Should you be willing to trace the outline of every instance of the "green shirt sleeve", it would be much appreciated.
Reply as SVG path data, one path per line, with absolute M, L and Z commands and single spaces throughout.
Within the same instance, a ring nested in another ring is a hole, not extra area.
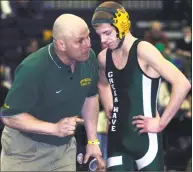
M 11 116 L 19 114 L 24 112 L 29 113 L 30 113 L 33 108 L 36 104 L 37 103 L 41 93 L 40 92 L 40 79 L 39 74 L 36 69 L 30 66 L 22 64 L 20 64 L 17 69 L 15 74 L 15 78 L 11 88 L 8 93 L 3 106 L 1 110 L 2 112 L 2 117 L 5 116 Z
M 92 82 L 90 87 L 89 92 L 87 97 L 90 97 L 95 95 L 98 94 L 98 90 L 97 86 L 98 80 L 98 73 L 99 75 L 98 70 L 98 62 L 95 54 L 93 50 L 91 48 L 90 57 L 90 64 L 92 75 Z

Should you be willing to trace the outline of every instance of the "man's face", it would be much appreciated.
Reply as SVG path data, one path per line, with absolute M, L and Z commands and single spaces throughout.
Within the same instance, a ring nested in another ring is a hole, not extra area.
M 117 37 L 117 33 L 115 28 L 109 24 L 107 24 L 103 23 L 105 24 L 100 24 L 96 27 L 95 28 L 96 33 L 100 36 L 101 43 L 102 47 L 102 49 L 107 48 L 109 48 L 113 50 L 114 49 L 117 47 L 120 41 Z
M 30 44 L 27 48 L 27 52 L 30 53 L 32 53 L 38 50 L 38 44 L 37 40 L 32 40 Z
M 184 28 L 183 31 L 184 38 L 185 37 L 191 37 L 192 33 L 191 34 L 191 29 L 187 27 L 188 28 Z
M 66 52 L 65 52 L 70 59 L 77 61 L 85 61 L 89 58 L 89 54 L 90 48 L 91 47 L 89 34 L 90 32 L 87 26 L 86 26 L 79 28 L 72 32 L 72 36 L 69 37 L 66 41 Z
M 156 38 L 159 37 L 160 37 L 160 35 L 162 31 L 162 27 L 160 23 L 153 23 L 152 26 L 151 33 L 152 31 L 152 36 Z

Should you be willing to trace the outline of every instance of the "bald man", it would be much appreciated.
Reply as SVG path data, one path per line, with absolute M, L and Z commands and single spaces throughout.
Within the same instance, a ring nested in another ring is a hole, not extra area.
M 87 162 L 90 156 L 94 157 L 98 159 L 99 167 L 103 165 L 102 159 L 96 132 L 98 116 L 98 97 L 97 92 L 98 70 L 97 62 L 95 54 L 91 48 L 88 27 L 84 20 L 77 16 L 70 14 L 63 14 L 57 18 L 53 26 L 53 42 L 30 55 L 20 64 L 16 70 L 14 82 L 6 98 L 4 106 L 2 108 L 2 121 L 6 125 L 2 134 L 1 171 L 76 171 L 76 141 L 74 137 L 74 133 L 77 125 L 84 123 L 87 132 L 88 142 L 84 163 Z

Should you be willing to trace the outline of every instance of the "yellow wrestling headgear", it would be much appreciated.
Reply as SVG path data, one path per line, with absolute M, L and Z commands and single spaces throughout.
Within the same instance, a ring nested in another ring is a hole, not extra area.
M 102 23 L 108 23 L 113 25 L 118 31 L 118 36 L 120 40 L 124 38 L 124 37 L 129 31 L 131 24 L 128 13 L 125 10 L 121 5 L 114 2 L 109 2 L 109 1 L 102 4 L 98 7 L 96 9 L 92 19 L 92 25 L 94 25 Z
M 127 12 L 126 11 L 121 9 L 117 9 L 117 12 L 115 14 L 116 18 L 115 16 L 113 19 L 114 20 L 113 25 L 118 29 L 119 33 L 119 38 L 122 39 L 126 34 L 127 33 L 129 32 L 130 26 L 129 16 Z

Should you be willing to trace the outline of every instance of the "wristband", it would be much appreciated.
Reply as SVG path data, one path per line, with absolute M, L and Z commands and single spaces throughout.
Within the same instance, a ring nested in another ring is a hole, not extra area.
M 98 139 L 94 140 L 88 140 L 88 144 L 97 145 L 101 144 L 100 143 L 98 140 Z

